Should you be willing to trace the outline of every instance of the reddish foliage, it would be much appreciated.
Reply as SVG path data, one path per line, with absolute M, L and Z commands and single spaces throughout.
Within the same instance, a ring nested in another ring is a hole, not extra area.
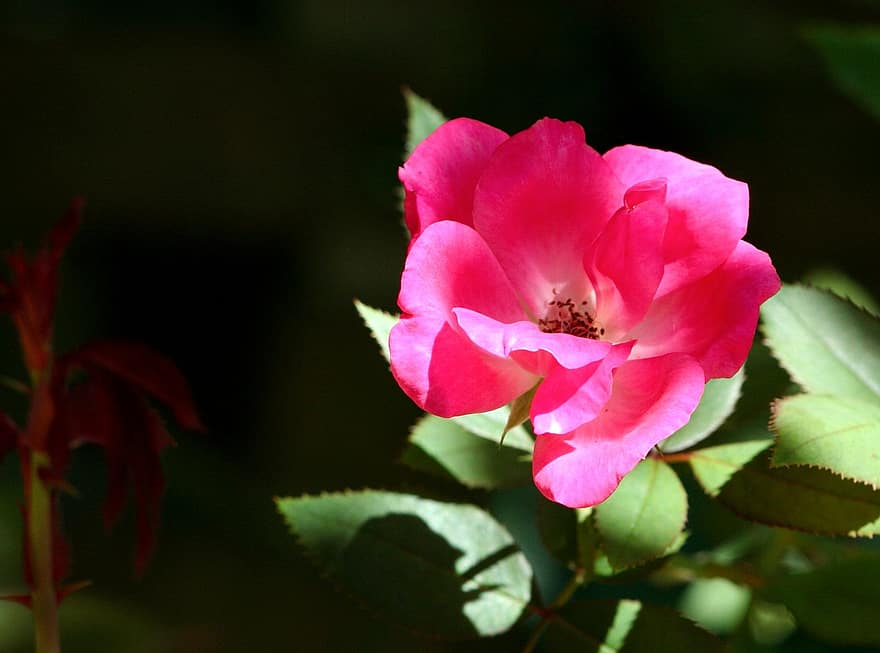
M 184 429 L 204 431 L 185 378 L 168 358 L 140 344 L 114 341 L 93 341 L 66 355 L 55 357 L 51 349 L 52 329 L 58 286 L 58 269 L 64 252 L 80 221 L 83 200 L 75 199 L 63 219 L 50 232 L 46 245 L 29 258 L 19 248 L 6 257 L 12 273 L 9 283 L 0 282 L 0 312 L 9 313 L 17 329 L 33 385 L 27 425 L 21 432 L 7 416 L 0 412 L 0 458 L 10 450 L 20 448 L 26 500 L 30 503 L 30 450 L 47 454 L 50 466 L 40 470 L 40 477 L 53 492 L 53 573 L 59 600 L 82 584 L 61 587 L 60 582 L 69 571 L 69 552 L 60 528 L 57 489 L 67 487 L 64 478 L 72 448 L 88 443 L 104 447 L 108 469 L 108 490 L 104 510 L 105 525 L 109 528 L 118 520 L 131 487 L 136 505 L 136 529 L 135 570 L 142 573 L 154 547 L 161 498 L 165 485 L 159 454 L 173 442 L 160 416 L 149 403 L 148 396 L 165 405 Z M 33 578 L 26 526 L 24 548 L 24 575 L 30 586 Z M 30 596 L 4 597 L 29 606 Z

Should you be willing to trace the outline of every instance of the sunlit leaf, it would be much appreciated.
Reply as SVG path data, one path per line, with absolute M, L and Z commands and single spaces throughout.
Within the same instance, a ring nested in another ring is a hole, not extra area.
M 523 450 L 509 446 L 502 446 L 469 432 L 452 420 L 426 415 L 415 426 L 410 436 L 409 444 L 402 457 L 402 462 L 415 469 L 448 477 L 470 487 L 492 488 L 515 487 L 531 482 L 531 463 L 527 454 Z
M 793 614 L 799 626 L 817 637 L 837 644 L 880 645 L 880 620 L 876 619 L 880 611 L 880 557 L 863 555 L 858 557 L 831 562 L 810 572 L 775 578 L 766 591 L 769 597 L 783 603 Z
M 405 158 L 409 156 L 417 146 L 435 130 L 447 120 L 437 109 L 426 100 L 409 89 L 403 89 L 408 112 Z
M 822 26 L 811 28 L 805 32 L 806 38 L 819 52 L 838 87 L 864 108 L 873 113 L 874 117 L 880 119 L 880 28 L 863 26 L 857 27 Z
M 679 608 L 683 614 L 711 632 L 718 634 L 729 634 L 735 631 L 746 616 L 751 600 L 751 591 L 746 587 L 736 584 L 725 578 L 699 578 L 687 586 L 679 602 Z
M 412 629 L 454 640 L 503 633 L 515 623 L 530 599 L 532 574 L 530 566 L 507 531 L 492 516 L 476 506 L 438 502 L 410 495 L 378 491 L 364 491 L 281 499 L 277 501 L 280 512 L 316 564 L 328 573 L 346 592 L 393 620 Z
M 594 508 L 595 522 L 601 538 L 602 547 L 613 569 L 624 569 L 660 557 L 681 534 L 687 517 L 687 495 L 676 474 L 665 462 L 649 457 L 623 478 L 617 490 L 604 502 Z
M 723 643 L 712 635 L 669 608 L 646 604 L 634 600 L 606 601 L 574 601 L 565 606 L 554 619 L 542 639 L 543 650 L 553 653 L 567 653 L 574 650 L 580 653 L 656 653 L 662 651 L 698 651 L 702 653 L 719 653 L 725 650 Z
M 866 483 L 876 488 L 880 485 L 880 403 L 867 402 L 849 398 L 823 395 L 802 394 L 777 401 L 774 405 L 772 429 L 778 434 L 772 460 L 773 466 L 804 465 L 823 467 L 843 476 Z
M 770 467 L 770 441 L 761 440 L 719 446 L 695 451 L 689 459 L 697 479 L 707 492 L 742 518 L 769 525 L 822 534 L 843 534 L 869 536 L 880 533 L 880 494 L 868 486 L 844 479 L 826 470 L 806 467 Z
M 834 268 L 821 267 L 812 270 L 805 275 L 803 279 L 805 283 L 814 287 L 828 290 L 875 315 L 880 314 L 880 305 L 872 294 L 863 286 L 841 271 Z
M 721 426 L 734 409 L 739 398 L 745 375 L 742 369 L 732 377 L 710 380 L 706 385 L 703 395 L 698 406 L 687 424 L 661 443 L 658 447 L 664 452 L 671 453 L 689 448 L 708 437 Z
M 373 308 L 356 300 L 355 306 L 359 314 L 370 331 L 373 337 L 379 345 L 382 353 L 386 360 L 390 362 L 389 339 L 389 335 L 392 328 L 399 320 L 399 316 L 393 315 L 379 309 Z
M 785 285 L 779 293 L 764 304 L 762 314 L 768 344 L 775 356 L 796 382 L 810 392 L 843 396 L 875 402 L 880 396 L 880 320 L 854 306 L 849 302 L 829 292 L 809 287 Z

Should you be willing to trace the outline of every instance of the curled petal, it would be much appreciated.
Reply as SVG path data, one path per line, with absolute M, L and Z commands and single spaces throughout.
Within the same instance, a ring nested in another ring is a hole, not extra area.
M 622 203 L 623 188 L 601 156 L 585 144 L 583 129 L 577 123 L 543 119 L 528 129 L 515 135 L 498 147 L 480 179 L 474 196 L 474 225 L 489 245 L 533 316 L 542 317 L 553 291 L 579 282 L 586 286 L 582 260 L 583 254 Z
M 594 419 L 598 416 L 607 403 L 612 390 L 612 375 L 615 369 L 625 362 L 635 342 L 631 341 L 612 346 L 607 355 L 602 359 L 579 369 L 566 369 L 559 366 L 547 375 L 538 388 L 532 403 L 530 417 L 536 434 L 552 433 L 557 434 L 565 434 Z
M 524 317 L 512 287 L 486 244 L 473 229 L 457 222 L 441 221 L 428 227 L 412 245 L 405 265 L 398 302 L 404 315 L 391 332 L 389 342 L 393 374 L 405 392 L 423 409 L 445 417 L 494 409 L 511 401 L 534 385 L 536 379 L 513 361 L 493 354 L 476 346 L 460 331 L 452 311 L 453 307 L 464 307 L 506 322 L 514 322 Z
M 499 358 L 512 358 L 532 374 L 543 376 L 556 367 L 579 369 L 605 357 L 611 348 L 611 343 L 579 337 L 563 333 L 544 333 L 533 322 L 521 321 L 508 324 L 490 318 L 478 312 L 462 308 L 454 308 L 453 312 L 462 331 L 475 345 Z
M 627 362 L 618 368 L 614 376 L 611 398 L 599 417 L 566 435 L 541 435 L 536 439 L 533 461 L 533 472 L 536 485 L 547 498 L 570 507 L 586 507 L 602 502 L 615 490 L 620 481 L 656 444 L 686 423 L 699 402 L 704 386 L 703 372 L 698 363 L 686 355 L 671 354 L 657 358 Z
M 690 160 L 678 154 L 634 145 L 625 145 L 611 150 L 603 156 L 623 184 L 630 186 L 646 180 L 665 178 L 667 182 L 666 206 L 669 212 L 669 221 L 662 247 L 665 264 L 664 274 L 658 292 L 661 296 L 688 284 L 712 271 L 727 258 L 746 231 L 748 217 L 749 197 L 747 184 L 726 177 L 716 168 Z
M 472 214 L 474 190 L 480 176 L 497 146 L 508 138 L 507 133 L 478 121 L 460 117 L 443 124 L 417 147 L 399 171 L 399 177 L 405 189 L 405 216 L 407 225 L 413 237 L 417 236 L 432 223 L 442 220 L 454 220 L 469 225 L 473 225 Z
M 758 319 L 760 304 L 777 292 L 780 286 L 780 280 L 767 254 L 741 240 L 730 256 L 721 266 L 701 280 L 667 295 L 656 301 L 644 319 L 629 335 L 638 340 L 632 354 L 632 358 L 649 358 L 672 352 L 687 353 L 699 361 L 705 371 L 706 379 L 731 376 L 742 366 L 752 343 Z
M 605 336 L 612 340 L 620 339 L 645 316 L 653 300 L 664 271 L 664 264 L 661 247 L 667 224 L 667 211 L 664 202 L 666 186 L 662 180 L 635 185 L 625 195 L 625 207 L 617 211 L 584 258 L 584 266 L 589 276 L 596 295 L 596 318 L 605 330 Z

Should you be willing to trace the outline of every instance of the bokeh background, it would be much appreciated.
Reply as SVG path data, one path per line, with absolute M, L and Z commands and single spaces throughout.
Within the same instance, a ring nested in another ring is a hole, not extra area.
M 59 351 L 93 336 L 138 339 L 172 356 L 188 376 L 209 431 L 206 436 L 177 433 L 179 446 L 164 457 L 169 482 L 158 551 L 144 579 L 131 577 L 131 515 L 108 538 L 100 517 L 105 481 L 100 452 L 80 451 L 71 474 L 81 496 L 64 501 L 65 526 L 74 547 L 74 579 L 91 578 L 95 585 L 64 603 L 66 651 L 108 652 L 513 650 L 508 640 L 457 647 L 416 637 L 370 614 L 333 589 L 307 561 L 275 513 L 272 497 L 353 487 L 415 488 L 421 481 L 395 463 L 417 411 L 398 390 L 352 307 L 353 297 L 392 310 L 405 249 L 396 183 L 405 116 L 400 87 L 407 84 L 451 116 L 468 115 L 515 132 L 546 115 L 580 121 L 596 150 L 632 142 L 678 151 L 751 184 L 750 241 L 771 253 L 784 280 L 796 280 L 816 265 L 835 265 L 872 289 L 880 287 L 877 259 L 878 123 L 836 86 L 803 29 L 822 23 L 854 25 L 880 21 L 880 6 L 871 2 L 684 0 L 675 3 L 545 0 L 541 2 L 265 0 L 114 2 L 107 0 L 7 0 L 0 8 L 0 168 L 3 199 L 0 246 L 36 245 L 75 193 L 88 197 L 86 221 L 65 262 L 57 331 Z M 20 492 L 15 460 L 0 463 L 0 589 L 19 589 Z M 0 605 L 0 651 L 29 651 L 30 615 L 17 605 Z M 0 372 L 22 376 L 13 330 L 0 327 Z M 5 409 L 21 412 L 21 398 L 0 390 Z

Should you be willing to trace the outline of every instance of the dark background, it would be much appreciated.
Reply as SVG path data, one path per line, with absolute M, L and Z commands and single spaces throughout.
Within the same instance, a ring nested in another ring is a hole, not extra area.
M 419 639 L 374 617 L 331 588 L 307 562 L 273 510 L 272 497 L 353 487 L 401 488 L 417 481 L 394 463 L 417 411 L 397 388 L 350 303 L 353 298 L 392 309 L 405 248 L 398 207 L 396 172 L 403 146 L 404 107 L 399 89 L 407 84 L 451 116 L 470 115 L 514 133 L 546 115 L 580 121 L 596 150 L 631 142 L 678 151 L 751 184 L 750 241 L 770 252 L 784 280 L 795 280 L 818 264 L 839 267 L 873 290 L 880 284 L 877 262 L 878 125 L 836 88 L 801 29 L 815 23 L 855 24 L 880 18 L 872 2 L 769 2 L 688 0 L 677 3 L 544 0 L 540 3 L 230 0 L 218 2 L 8 1 L 0 7 L 0 187 L 3 195 L 0 246 L 36 245 L 75 193 L 88 197 L 86 221 L 65 262 L 57 331 L 59 351 L 93 336 L 140 339 L 174 358 L 188 377 L 210 432 L 205 437 L 177 432 L 179 446 L 164 457 L 169 480 L 158 552 L 143 580 L 131 578 L 131 516 L 106 538 L 99 519 L 105 481 L 100 452 L 82 450 L 71 473 L 81 497 L 64 502 L 65 524 L 74 546 L 74 578 L 93 578 L 95 586 L 64 603 L 66 652 L 452 650 L 450 645 Z M 17 468 L 11 457 L 0 465 L 0 589 L 20 589 Z M 28 651 L 30 616 L 17 605 L 0 605 L 0 651 Z M 0 372 L 23 376 L 12 329 L 0 329 Z M 5 392 L 10 411 L 21 410 L 20 400 Z M 513 650 L 503 638 L 487 648 Z

